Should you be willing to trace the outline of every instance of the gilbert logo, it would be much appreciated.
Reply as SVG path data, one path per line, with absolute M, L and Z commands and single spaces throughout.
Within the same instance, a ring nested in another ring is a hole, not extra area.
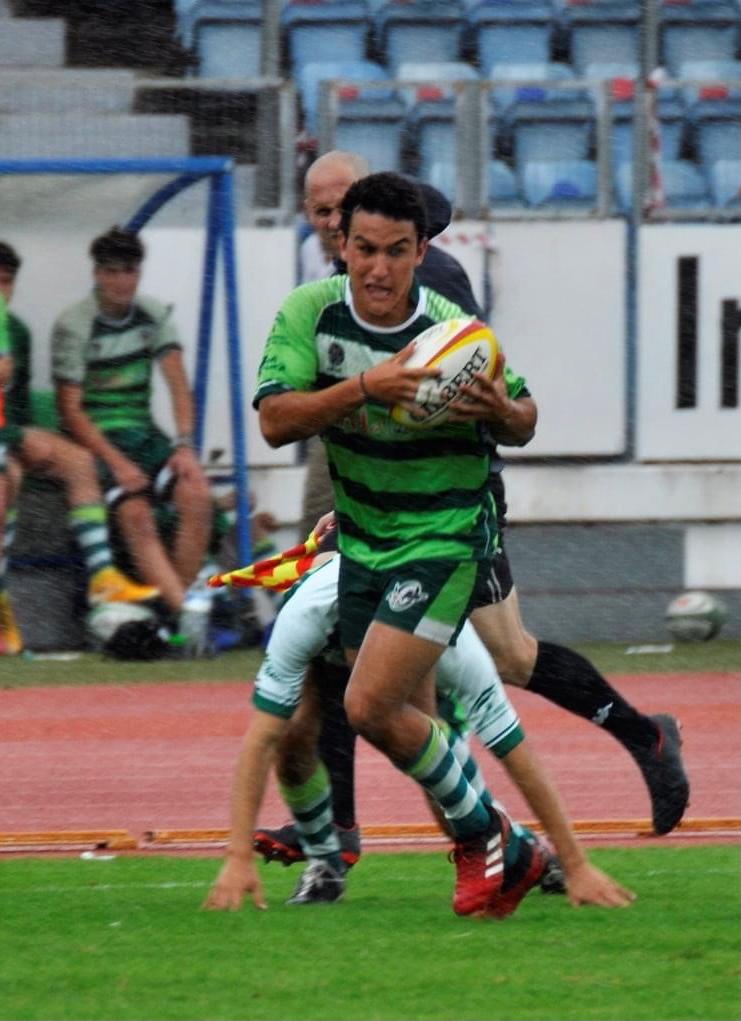
M 386 597 L 390 609 L 394 612 L 402 612 L 419 603 L 425 602 L 429 599 L 429 595 L 424 590 L 420 582 L 416 580 L 408 580 L 410 581 L 397 582 L 392 590 Z

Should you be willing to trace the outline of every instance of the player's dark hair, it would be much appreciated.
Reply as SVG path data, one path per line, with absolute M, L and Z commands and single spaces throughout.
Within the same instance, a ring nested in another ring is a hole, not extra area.
M 132 232 L 124 230 L 118 227 L 113 227 L 104 234 L 94 239 L 90 246 L 89 253 L 96 265 L 115 262 L 139 264 L 143 261 L 145 253 L 144 247 L 138 236 Z
M 8 243 L 0 241 L 0 267 L 10 271 L 15 275 L 19 270 L 22 261 L 15 250 Z
M 383 172 L 369 175 L 353 183 L 345 194 L 341 206 L 341 231 L 347 238 L 353 213 L 359 210 L 369 213 L 376 213 L 391 219 L 401 221 L 410 221 L 414 223 L 419 241 L 428 237 L 428 225 L 425 204 L 421 191 L 417 184 L 395 173 Z

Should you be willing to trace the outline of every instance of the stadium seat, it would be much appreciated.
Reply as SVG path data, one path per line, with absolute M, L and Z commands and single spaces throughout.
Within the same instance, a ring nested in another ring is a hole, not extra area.
M 699 168 L 689 160 L 662 160 L 661 165 L 661 175 L 666 207 L 670 209 L 704 209 L 710 205 L 710 197 L 704 177 Z M 630 210 L 633 198 L 633 165 L 625 163 L 617 167 L 615 178 L 616 193 L 621 211 L 626 212 Z
M 723 208 L 741 208 L 741 158 L 737 159 L 719 160 L 710 167 L 709 173 L 711 194 L 714 205 Z
M 340 56 L 343 61 L 365 60 L 368 29 L 368 12 L 364 0 L 290 0 L 281 11 L 281 25 L 285 38 L 288 57 L 292 73 L 296 76 L 305 64 L 325 60 L 333 60 Z
M 640 4 L 635 0 L 587 0 L 587 2 L 571 3 L 563 8 L 562 25 L 568 40 L 571 63 L 579 76 L 584 76 L 588 65 L 601 62 L 638 63 L 638 28 L 641 16 Z
M 519 99 L 508 110 L 508 120 L 511 126 L 511 140 L 516 166 L 519 171 L 527 162 L 545 160 L 557 161 L 580 160 L 587 158 L 594 134 L 595 112 L 592 100 L 582 95 L 568 99 L 550 100 L 546 95 L 528 94 L 527 98 Z
M 444 83 L 459 81 L 478 81 L 479 76 L 471 64 L 461 61 L 424 61 L 401 63 L 394 72 L 396 78 L 400 81 L 416 82 L 419 87 L 404 89 L 403 92 L 410 105 L 418 100 L 431 98 L 431 90 L 437 90 L 443 98 L 451 98 L 455 95 L 452 87 Z
M 490 76 L 493 65 L 505 63 L 548 63 L 551 59 L 551 52 L 555 22 L 553 8 L 550 2 L 540 2 L 536 0 L 486 0 L 469 9 L 467 17 L 477 58 L 477 63 L 483 75 Z
M 449 89 L 436 85 L 419 87 L 416 91 L 415 100 L 408 111 L 406 126 L 408 142 L 418 159 L 418 171 L 421 177 L 428 178 L 431 166 L 441 158 L 441 154 L 454 154 L 457 145 L 456 128 L 456 101 Z M 492 109 L 488 119 L 488 152 L 492 153 L 495 140 L 495 115 Z
M 304 64 L 297 77 L 297 86 L 304 115 L 305 126 L 311 135 L 316 135 L 318 128 L 318 116 L 320 97 L 320 82 L 334 79 L 360 83 L 367 81 L 380 82 L 389 79 L 385 69 L 375 62 L 364 60 L 356 61 L 331 61 Z M 392 89 L 374 88 L 364 89 L 360 88 L 352 93 L 352 98 L 358 102 L 384 102 L 398 97 Z M 344 89 L 346 98 L 350 98 L 350 90 Z
M 261 68 L 262 5 L 260 0 L 193 0 L 190 4 L 181 7 L 178 21 L 182 45 L 192 51 L 197 61 L 197 76 L 207 78 L 242 78 L 259 77 Z
M 741 28 L 741 12 L 734 0 L 665 0 L 660 8 L 659 22 L 661 61 L 673 76 L 678 76 L 683 62 L 702 60 L 727 60 L 736 58 Z
M 625 79 L 614 79 L 612 83 L 612 109 L 613 125 L 611 136 L 613 166 L 632 160 L 633 151 L 635 102 L 634 97 L 634 81 Z M 675 160 L 680 158 L 685 135 L 685 108 L 678 90 L 673 87 L 659 88 L 657 110 L 659 118 L 661 155 L 665 159 Z
M 741 99 L 701 99 L 690 109 L 689 114 L 694 126 L 696 152 L 700 161 L 706 168 L 720 160 L 737 159 L 741 150 Z
M 456 195 L 456 167 L 453 153 L 447 153 L 446 158 L 434 160 L 427 169 L 427 174 L 419 174 L 420 179 L 426 181 L 444 194 L 451 203 L 455 203 Z
M 375 12 L 374 25 L 376 48 L 383 56 L 392 73 L 403 63 L 431 61 L 442 62 L 454 62 L 459 60 L 464 22 L 464 9 L 461 0 L 389 0 Z
M 487 194 L 489 205 L 493 207 L 521 207 L 523 203 L 516 174 L 503 160 L 490 160 L 487 166 Z
M 487 164 L 487 199 L 490 206 L 496 208 L 521 208 L 523 204 L 517 177 L 512 169 L 502 160 L 490 160 Z M 439 159 L 431 164 L 427 177 L 423 178 L 446 195 L 449 200 L 454 203 L 456 196 L 456 169 L 454 159 Z
M 741 60 L 692 60 L 681 63 L 678 76 L 683 81 L 693 82 L 697 84 L 686 84 L 682 89 L 685 102 L 690 107 L 697 103 L 710 102 L 714 100 L 741 98 Z
M 337 119 L 335 127 L 334 142 L 336 148 L 358 153 L 367 159 L 373 172 L 402 170 L 402 144 L 406 109 L 400 98 L 369 102 L 341 94 L 337 112 Z
M 524 164 L 521 174 L 523 196 L 527 204 L 532 207 L 557 206 L 564 208 L 592 208 L 596 205 L 597 185 L 597 168 L 594 162 L 587 160 L 533 160 Z
M 571 81 L 575 79 L 573 70 L 566 64 L 553 62 L 495 64 L 491 69 L 489 79 L 496 82 L 517 81 L 524 82 Z M 572 99 L 576 93 L 571 90 L 549 90 L 544 86 L 530 84 L 526 85 L 499 86 L 494 89 L 492 95 L 492 103 L 499 112 L 506 115 L 506 111 L 517 101 L 537 97 L 543 100 Z

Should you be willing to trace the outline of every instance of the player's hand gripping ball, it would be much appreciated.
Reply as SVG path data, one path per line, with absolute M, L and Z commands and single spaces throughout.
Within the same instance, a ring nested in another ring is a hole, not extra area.
M 460 394 L 461 386 L 475 381 L 474 374 L 481 373 L 492 379 L 495 372 L 498 348 L 495 336 L 487 324 L 475 319 L 452 319 L 432 326 L 415 338 L 415 351 L 404 365 L 409 368 L 439 367 L 442 373 L 437 377 L 431 377 L 422 381 L 412 406 L 398 404 L 392 407 L 391 416 L 398 423 L 408 428 L 423 429 L 439 425 L 447 419 L 451 403 L 457 399 L 466 400 Z

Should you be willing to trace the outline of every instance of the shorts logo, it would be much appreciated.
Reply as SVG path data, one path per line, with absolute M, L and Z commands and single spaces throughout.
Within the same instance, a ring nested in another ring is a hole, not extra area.
M 390 609 L 394 612 L 404 612 L 419 603 L 426 602 L 429 598 L 429 594 L 425 592 L 420 582 L 415 580 L 396 582 L 393 589 L 386 597 Z

